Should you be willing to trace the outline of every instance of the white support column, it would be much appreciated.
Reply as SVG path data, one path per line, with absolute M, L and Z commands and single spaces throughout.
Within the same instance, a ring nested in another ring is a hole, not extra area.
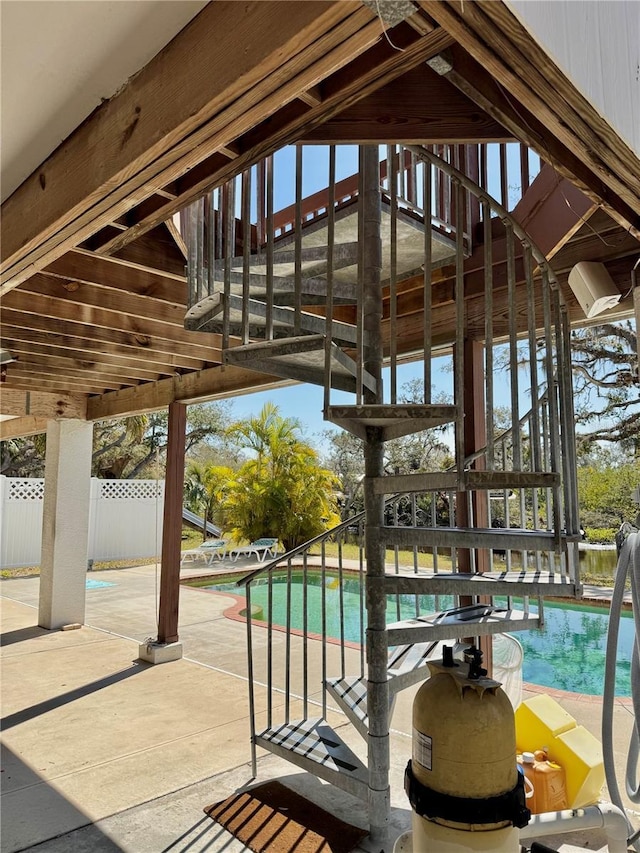
M 68 624 L 84 623 L 85 607 L 88 536 L 90 505 L 90 478 L 93 426 L 92 422 L 70 419 L 48 421 L 45 472 L 45 486 L 43 512 L 43 528 L 39 607 L 39 626 L 54 630 Z

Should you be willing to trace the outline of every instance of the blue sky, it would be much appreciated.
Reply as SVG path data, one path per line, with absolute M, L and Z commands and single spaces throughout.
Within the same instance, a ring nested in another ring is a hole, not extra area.
M 303 428 L 305 437 L 320 453 L 326 451 L 327 447 L 322 434 L 324 430 L 340 431 L 338 427 L 324 421 L 322 412 L 324 395 L 323 387 L 305 384 L 299 384 L 294 386 L 235 397 L 230 400 L 232 417 L 240 419 L 253 415 L 257 415 L 266 402 L 271 402 L 278 406 L 282 416 L 298 418 Z M 452 395 L 452 375 L 450 371 L 438 370 L 438 361 L 443 361 L 435 359 L 433 365 L 433 395 L 444 393 Z M 398 366 L 398 392 L 401 393 L 403 385 L 415 378 L 422 378 L 423 364 L 419 362 Z M 332 391 L 331 398 L 332 404 L 349 404 L 354 402 L 354 395 L 345 392 Z

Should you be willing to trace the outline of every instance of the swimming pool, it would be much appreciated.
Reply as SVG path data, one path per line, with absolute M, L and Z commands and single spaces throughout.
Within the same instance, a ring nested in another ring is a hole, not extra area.
M 523 680 L 530 683 L 583 694 L 602 695 L 604 682 L 604 666 L 609 614 L 606 608 L 568 603 L 545 602 L 545 626 L 540 630 L 516 632 L 524 650 Z M 340 638 L 340 592 L 338 579 L 327 576 L 323 592 L 320 576 L 310 577 L 307 589 L 307 631 L 322 634 L 322 595 L 326 596 L 326 632 L 329 637 Z M 619 696 L 631 696 L 630 678 L 631 656 L 634 638 L 634 621 L 630 612 L 624 612 L 621 620 L 618 644 L 616 692 Z M 361 637 L 359 580 L 344 578 L 343 583 L 344 639 L 358 643 Z M 286 577 L 275 577 L 273 581 L 273 622 L 278 625 L 286 624 Z M 291 591 L 292 629 L 303 630 L 303 578 L 294 576 Z M 387 611 L 387 622 L 415 616 L 415 597 L 400 595 L 400 615 L 394 598 L 390 599 Z M 420 596 L 420 611 L 426 613 L 453 606 L 453 598 L 440 595 L 437 607 L 433 596 Z M 252 586 L 251 603 L 267 612 L 268 584 L 257 583 Z M 228 583 L 207 585 L 205 589 L 242 595 L 244 588 Z

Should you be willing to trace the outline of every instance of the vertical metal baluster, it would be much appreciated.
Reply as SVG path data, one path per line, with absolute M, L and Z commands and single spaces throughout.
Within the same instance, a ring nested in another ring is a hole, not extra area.
M 335 231 L 335 173 L 336 167 L 335 148 L 332 144 L 329 149 L 329 176 L 327 221 L 328 233 L 326 279 L 327 283 L 326 305 L 325 350 L 325 369 L 323 410 L 326 414 L 330 405 L 331 387 L 331 359 L 334 281 L 333 271 L 334 263 Z
M 292 666 L 291 657 L 291 632 L 292 602 L 292 566 L 290 558 L 287 565 L 286 617 L 285 666 L 285 722 L 287 725 L 290 721 L 291 676 L 291 670 Z
M 274 679 L 273 674 L 273 598 L 273 573 L 270 571 L 267 581 L 267 609 L 268 613 L 267 632 L 267 683 L 268 697 L 267 720 L 267 725 L 270 729 L 272 725 L 273 705 Z
M 223 217 L 222 213 L 223 209 L 223 203 L 222 199 L 223 191 L 223 187 L 219 187 L 215 190 L 216 202 L 216 207 L 215 228 L 216 234 L 215 255 L 216 259 L 220 259 L 224 257 L 223 240 L 224 240 L 223 223 Z
M 363 363 L 368 357 L 368 350 L 369 344 L 364 344 L 363 330 L 364 326 L 364 297 L 363 293 L 364 283 L 365 250 L 364 243 L 364 203 L 363 180 L 363 162 L 362 147 L 359 147 L 359 162 L 358 198 L 358 272 L 357 276 L 358 286 L 356 313 L 356 347 L 357 351 L 356 378 L 356 404 L 361 404 L 363 400 Z
M 390 209 L 390 270 L 389 293 L 390 316 L 389 335 L 390 365 L 390 402 L 394 405 L 397 401 L 397 283 L 396 279 L 397 273 L 397 224 L 398 202 L 397 192 L 398 184 L 398 168 L 397 157 L 404 155 L 404 150 L 401 146 L 399 155 L 394 144 L 387 148 L 389 183 Z
M 302 674 L 303 678 L 303 717 L 305 720 L 308 716 L 308 612 L 308 560 L 307 562 L 308 551 L 303 551 L 303 584 L 302 595 L 303 599 L 302 603 L 303 621 L 303 670 Z
M 546 348 L 547 394 L 548 398 L 550 439 L 550 457 L 551 471 L 560 472 L 559 424 L 557 406 L 557 379 L 555 373 L 555 361 L 556 343 L 553 335 L 552 327 L 551 289 L 547 269 L 542 268 L 542 285 L 544 312 L 544 327 Z M 554 495 L 553 510 L 553 528 L 556 542 L 558 546 L 562 523 L 559 503 L 560 499 L 560 492 L 557 488 Z
M 275 238 L 274 227 L 274 163 L 272 155 L 265 160 L 266 170 L 266 287 L 265 334 L 265 341 L 273 340 L 274 335 L 273 324 L 274 280 L 273 270 L 274 264 L 274 242 Z
M 464 251 L 462 221 L 462 186 L 456 179 L 453 183 L 455 194 L 456 220 L 455 224 L 456 232 L 455 306 L 456 316 L 454 360 L 454 402 L 457 407 L 455 433 L 456 453 L 457 465 L 460 481 L 458 485 L 458 491 L 464 491 L 464 484 L 462 478 L 465 454 L 464 441 L 464 368 L 465 305 L 464 282 Z
M 432 361 L 431 356 L 432 340 L 432 212 L 432 164 L 426 161 L 421 164 L 423 172 L 423 211 L 424 233 L 424 259 L 423 304 L 423 334 L 424 342 L 423 379 L 424 383 L 423 398 L 425 404 L 430 404 L 432 399 Z
M 223 321 L 222 350 L 228 349 L 229 345 L 230 307 L 231 279 L 231 269 L 235 251 L 236 234 L 235 229 L 236 220 L 235 213 L 235 193 L 236 179 L 234 178 L 226 184 L 225 225 L 225 253 L 224 286 Z
M 185 212 L 186 238 L 188 254 L 187 263 L 188 291 L 188 306 L 191 307 L 197 303 L 197 244 L 195 226 L 195 202 L 187 207 Z
M 454 491 L 448 491 L 449 513 L 449 523 L 451 527 L 455 523 L 456 511 L 456 507 L 455 503 L 456 499 L 456 495 Z M 457 572 L 457 549 L 453 546 L 451 549 L 451 557 L 452 571 Z
M 252 629 L 251 614 L 251 597 L 250 582 L 245 586 L 246 616 L 247 646 L 247 656 L 249 697 L 248 697 L 250 728 L 252 777 L 256 778 L 257 774 L 256 733 L 255 718 L 255 707 L 253 665 Z
M 302 192 L 303 148 L 299 143 L 296 147 L 295 167 L 296 169 L 295 196 L 295 244 L 294 248 L 295 254 L 294 285 L 294 335 L 301 335 L 302 283 L 302 230 L 303 226 L 302 207 Z
M 327 614 L 326 591 L 327 586 L 326 581 L 326 543 L 323 539 L 321 546 L 321 638 L 322 679 L 323 686 L 327 684 Z M 326 719 L 327 709 L 327 698 L 326 689 L 323 689 L 322 698 L 322 714 Z
M 431 501 L 431 525 L 434 529 L 438 526 L 437 521 L 437 493 L 433 493 Z M 433 570 L 437 575 L 438 571 L 438 550 L 437 546 L 433 546 L 432 551 Z
M 243 253 L 242 320 L 242 344 L 249 344 L 249 311 L 250 289 L 250 271 L 251 237 L 252 232 L 250 215 L 251 209 L 251 169 L 242 172 L 242 219 Z
M 506 222 L 508 295 L 509 311 L 508 309 L 509 338 L 510 387 L 511 395 L 511 422 L 513 454 L 513 471 L 522 471 L 522 459 L 519 420 L 519 401 L 517 320 L 516 287 L 515 253 L 513 229 L 511 223 Z
M 507 151 L 505 143 L 501 143 L 499 150 L 500 176 L 500 183 L 501 203 L 504 208 L 508 210 L 508 181 L 507 158 Z
M 341 667 L 341 678 L 345 678 L 346 674 L 345 643 L 345 613 L 344 590 L 343 557 L 342 542 L 340 542 L 338 549 L 338 579 L 339 601 L 340 633 Z
M 196 301 L 199 302 L 205 297 L 204 276 L 204 212 L 205 199 L 199 199 L 196 203 L 196 222 L 195 226 L 196 238 L 196 260 L 197 282 L 197 296 Z
M 359 521 L 359 540 L 360 544 L 359 553 L 359 607 L 360 611 L 359 615 L 360 621 L 360 675 L 364 677 L 366 665 L 366 644 L 365 640 L 366 636 L 365 583 L 365 555 L 363 545 L 363 538 L 364 521 Z
M 207 205 L 206 230 L 207 236 L 207 266 L 206 289 L 206 295 L 210 296 L 214 293 L 215 287 L 216 235 L 216 223 L 214 199 L 214 191 L 212 191 L 204 198 Z
M 484 281 L 485 329 L 485 394 L 486 440 L 487 444 L 486 463 L 487 470 L 491 471 L 495 470 L 494 449 L 494 370 L 493 357 L 494 353 L 493 342 L 493 251 L 491 213 L 490 203 L 484 199 L 482 204 L 484 231 Z
M 566 456 L 564 463 L 564 478 L 569 482 L 569 516 L 571 520 L 571 526 L 567 525 L 568 532 L 578 535 L 580 530 L 578 487 L 576 475 L 577 471 L 575 421 L 571 364 L 571 329 L 566 306 L 562 306 L 561 312 L 562 324 L 563 356 L 562 360 L 564 385 L 565 390 L 563 418 L 565 438 Z M 569 544 L 568 556 L 570 575 L 570 579 L 574 584 L 580 585 L 578 543 Z
M 486 191 L 488 188 L 488 146 L 486 143 L 480 146 L 480 186 Z M 486 210 L 483 206 L 483 217 L 484 217 Z
M 529 169 L 528 152 L 529 150 L 527 146 L 521 143 L 520 146 L 520 199 L 523 198 L 529 187 Z

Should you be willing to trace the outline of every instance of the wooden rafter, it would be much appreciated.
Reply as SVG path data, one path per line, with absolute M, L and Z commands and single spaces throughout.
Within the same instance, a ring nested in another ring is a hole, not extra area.
M 528 114 L 525 121 L 517 121 L 520 139 L 534 134 L 539 140 L 526 140 L 546 159 L 570 170 L 590 194 L 606 204 L 623 226 L 640 238 L 640 165 L 637 158 L 598 115 L 596 110 L 578 93 L 562 73 L 540 49 L 527 32 L 503 3 L 463 3 L 458 0 L 420 0 L 421 7 L 455 38 L 458 43 L 491 77 L 510 108 L 504 111 L 519 114 L 522 107 Z M 460 79 L 466 89 L 475 85 L 475 78 L 466 72 Z M 546 71 L 540 72 L 541 63 Z

